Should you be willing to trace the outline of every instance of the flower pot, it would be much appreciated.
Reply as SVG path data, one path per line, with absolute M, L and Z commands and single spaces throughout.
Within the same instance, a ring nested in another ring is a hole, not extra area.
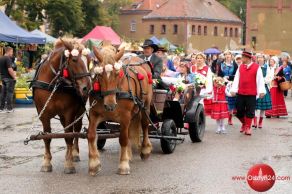
M 18 104 L 31 104 L 33 103 L 32 96 L 32 91 L 26 88 L 15 88 L 15 93 L 14 91 L 16 100 L 15 103 Z

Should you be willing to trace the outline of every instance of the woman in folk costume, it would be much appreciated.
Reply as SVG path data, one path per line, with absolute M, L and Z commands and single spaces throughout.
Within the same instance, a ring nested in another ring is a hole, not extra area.
M 266 110 L 268 110 L 272 109 L 272 105 L 269 88 L 268 87 L 270 84 L 273 78 L 273 73 L 272 75 L 269 67 L 268 69 L 268 65 L 265 61 L 265 56 L 262 54 L 258 53 L 256 56 L 257 60 L 257 62 L 260 66 L 262 71 L 265 83 L 266 93 L 264 97 L 262 98 L 258 98 L 256 104 L 256 112 L 255 114 L 253 127 L 257 128 L 262 128 L 263 118 Z M 257 123 L 257 118 L 259 118 L 259 123 Z
M 284 66 L 281 66 L 275 69 L 274 74 L 273 80 L 271 81 L 270 88 L 271 98 L 272 104 L 272 108 L 271 110 L 267 110 L 265 114 L 267 118 L 275 117 L 279 118 L 281 116 L 286 116 L 288 115 L 286 106 L 284 98 L 284 92 L 280 89 L 279 84 L 280 83 L 284 81 L 285 81 L 284 76 L 285 78 L 283 70 Z M 279 59 L 275 56 L 270 59 L 270 66 L 275 66 L 276 63 L 276 67 L 278 66 Z
M 230 82 L 232 83 L 234 79 L 235 74 L 238 68 L 238 65 L 233 61 L 232 57 L 232 53 L 228 50 L 227 49 L 224 53 L 224 57 L 225 57 L 224 61 L 217 67 L 217 75 L 224 78 L 225 82 L 229 83 Z M 228 123 L 229 125 L 233 125 L 232 118 L 233 110 L 234 112 L 235 108 L 236 97 L 231 97 L 227 96 L 228 106 L 229 114 Z
M 241 122 L 242 126 L 240 132 L 246 135 L 251 135 L 252 131 L 251 126 L 252 120 L 255 115 L 256 101 L 257 97 L 263 98 L 266 92 L 264 80 L 263 76 L 262 71 L 259 65 L 253 62 L 252 61 L 252 53 L 244 51 L 242 54 L 242 60 L 243 64 L 238 67 L 231 90 L 232 97 L 237 94 L 236 102 L 237 116 Z
M 216 120 L 217 126 L 216 134 L 226 134 L 226 130 L 224 124 L 224 119 L 229 117 L 228 107 L 225 94 L 226 86 L 225 88 L 225 83 L 224 79 L 220 77 L 216 77 L 215 79 L 214 77 L 213 87 L 212 110 L 211 114 L 211 118 Z
M 203 53 L 199 52 L 201 53 L 197 53 L 196 58 L 196 63 L 195 67 L 193 66 L 191 66 L 191 70 L 195 70 L 195 72 L 193 71 L 190 72 L 192 73 L 199 74 L 205 77 L 206 78 L 206 82 L 204 86 L 203 86 L 201 90 L 200 95 L 205 96 L 204 101 L 203 99 L 204 104 L 204 108 L 206 116 L 207 115 L 211 115 L 212 105 L 212 100 L 211 98 L 213 86 L 212 76 L 213 74 L 211 70 L 206 64 L 206 57 Z
M 283 65 L 284 66 L 283 71 L 283 72 L 285 76 L 286 81 L 290 81 L 291 82 L 292 66 L 291 62 L 289 62 L 290 58 L 290 55 L 288 53 L 284 52 L 281 57 L 281 62 L 282 60 L 281 65 Z M 288 94 L 288 90 L 284 91 L 284 95 L 286 98 Z

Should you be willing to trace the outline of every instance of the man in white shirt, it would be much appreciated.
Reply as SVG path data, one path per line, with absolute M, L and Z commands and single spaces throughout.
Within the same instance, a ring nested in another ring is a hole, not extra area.
M 236 104 L 237 116 L 241 122 L 242 126 L 240 132 L 246 135 L 251 135 L 251 126 L 252 120 L 255 116 L 256 98 L 263 98 L 266 92 L 264 78 L 260 66 L 257 64 L 252 62 L 252 54 L 246 51 L 242 53 L 242 60 L 243 64 L 239 67 L 235 75 L 234 81 L 232 85 L 231 92 L 232 97 L 237 95 Z

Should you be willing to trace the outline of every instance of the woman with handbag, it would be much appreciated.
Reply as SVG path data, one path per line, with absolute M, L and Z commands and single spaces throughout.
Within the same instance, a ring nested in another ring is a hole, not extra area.
M 272 108 L 271 110 L 267 110 L 265 114 L 267 118 L 275 117 L 279 118 L 281 116 L 287 116 L 288 114 L 284 98 L 284 92 L 281 90 L 280 85 L 282 83 L 286 81 L 285 78 L 284 72 L 283 70 L 284 66 L 282 65 L 275 70 L 274 78 L 271 82 L 270 89 L 272 104 Z M 277 63 L 278 61 L 279 60 L 274 57 L 273 57 L 270 59 Z

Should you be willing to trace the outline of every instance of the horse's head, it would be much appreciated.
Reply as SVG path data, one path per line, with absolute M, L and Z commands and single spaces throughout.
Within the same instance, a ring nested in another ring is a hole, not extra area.
M 104 96 L 104 106 L 106 111 L 114 111 L 117 105 L 116 94 L 119 90 L 119 84 L 120 80 L 123 76 L 123 73 L 122 64 L 118 63 L 119 59 L 120 60 L 124 53 L 124 49 L 122 49 L 117 53 L 116 49 L 112 46 L 110 45 L 106 45 L 108 46 L 104 46 L 100 51 L 95 46 L 93 50 L 96 57 L 99 61 L 99 63 L 97 67 L 95 67 L 94 72 L 97 74 L 101 92 L 102 96 Z
M 88 97 L 89 92 L 91 89 L 91 83 L 90 74 L 88 68 L 90 61 L 89 50 L 84 48 L 85 47 L 74 40 L 61 40 L 57 42 L 54 49 L 60 52 L 56 52 L 57 56 L 51 63 L 57 63 L 53 65 L 55 70 L 57 71 L 57 69 L 61 72 L 61 76 L 63 77 L 65 81 L 71 83 L 76 89 L 80 96 L 84 98 Z

